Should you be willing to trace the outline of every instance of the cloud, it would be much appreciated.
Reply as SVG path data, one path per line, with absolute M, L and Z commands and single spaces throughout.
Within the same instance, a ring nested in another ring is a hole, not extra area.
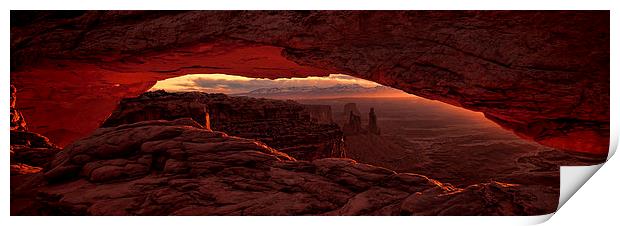
M 218 92 L 231 94 L 236 93 L 243 93 L 262 88 L 273 88 L 292 87 L 307 86 L 328 87 L 341 84 L 358 84 L 367 87 L 373 87 L 380 84 L 369 81 L 342 74 L 333 74 L 327 77 L 316 77 L 312 76 L 305 78 L 285 78 L 275 79 L 251 78 L 233 75 L 215 74 L 193 74 L 159 81 L 151 90 L 163 89 L 171 92 L 186 91 Z

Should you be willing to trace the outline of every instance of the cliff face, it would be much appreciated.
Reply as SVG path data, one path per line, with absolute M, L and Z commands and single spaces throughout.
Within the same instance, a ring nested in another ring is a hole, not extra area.
M 331 106 L 327 105 L 303 105 L 304 109 L 313 121 L 320 124 L 330 124 L 334 123 L 332 119 L 332 113 Z
M 201 101 L 200 95 L 177 96 L 173 95 L 167 96 L 169 93 L 161 92 L 156 92 L 152 93 L 146 93 L 136 98 L 123 99 L 115 111 L 103 122 L 102 127 L 107 127 L 143 121 L 156 120 L 170 120 L 182 118 L 190 118 L 206 128 L 210 129 L 210 118 L 208 105 Z
M 229 96 L 222 94 L 211 94 L 195 92 L 183 93 L 168 93 L 164 91 L 154 91 L 145 93 L 135 98 L 123 99 L 116 110 L 112 114 L 102 125 L 103 128 L 142 121 L 161 119 L 169 120 L 181 118 L 191 118 L 201 125 L 214 130 L 225 132 L 231 135 L 259 140 L 274 148 L 298 159 L 307 160 L 331 157 L 344 157 L 345 153 L 342 133 L 337 125 L 330 123 L 318 123 L 318 121 L 326 121 L 324 114 L 332 114 L 322 106 L 314 107 L 310 105 L 302 105 L 292 101 L 285 101 Z
M 158 80 L 190 73 L 222 73 L 271 78 L 341 73 L 367 79 L 423 97 L 486 113 L 486 117 L 526 138 L 560 149 L 601 154 L 607 154 L 609 134 L 609 11 L 481 11 L 396 11 L 305 11 L 301 12 L 229 11 L 171 11 L 162 12 L 102 11 L 33 12 L 13 11 L 11 15 L 11 76 L 13 83 L 23 88 L 24 96 L 18 100 L 32 129 L 64 144 L 95 129 L 121 98 L 136 95 L 145 91 Z
M 37 197 L 31 207 L 15 214 L 110 215 L 518 215 L 543 214 L 548 209 L 554 209 L 545 202 L 531 198 L 530 190 L 521 191 L 519 185 L 492 182 L 474 185 L 463 189 L 450 186 L 417 174 L 396 173 L 387 169 L 359 163 L 349 159 L 338 159 L 330 158 L 311 161 L 298 161 L 259 142 L 208 130 L 190 119 L 178 119 L 173 121 L 155 120 L 98 129 L 93 134 L 70 145 L 52 163 L 53 168 L 44 175 L 49 185 L 36 188 Z

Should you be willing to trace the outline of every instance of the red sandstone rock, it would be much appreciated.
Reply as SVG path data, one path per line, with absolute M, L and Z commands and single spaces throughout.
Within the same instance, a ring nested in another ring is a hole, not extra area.
M 11 96 L 10 115 L 11 119 L 10 136 L 10 191 L 11 214 L 13 215 L 18 213 L 28 215 L 35 214 L 36 208 L 33 203 L 36 193 L 35 189 L 46 182 L 42 179 L 42 172 L 48 168 L 55 155 L 59 152 L 59 148 L 50 142 L 48 138 L 36 133 L 31 132 L 26 128 L 26 124 L 19 110 L 17 110 L 15 102 L 16 98 L 16 88 L 11 84 Z
M 438 100 L 472 110 L 484 112 L 488 118 L 526 138 L 549 146 L 566 150 L 603 154 L 608 152 L 609 125 L 609 12 L 561 11 L 389 11 L 306 11 L 302 12 L 228 11 L 135 12 L 131 11 L 35 12 L 12 11 L 11 16 L 11 80 L 21 88 L 24 94 L 18 101 L 33 131 L 42 133 L 63 145 L 94 130 L 121 98 L 141 94 L 160 79 L 192 73 L 225 73 L 268 78 L 343 73 L 375 81 L 425 98 Z
M 311 161 L 298 161 L 259 142 L 231 136 L 206 129 L 190 119 L 179 119 L 172 121 L 147 121 L 96 130 L 91 136 L 80 140 L 66 147 L 55 159 L 52 169 L 44 174 L 51 184 L 34 187 L 38 199 L 12 201 L 12 214 L 120 215 L 401 215 L 405 214 L 422 215 L 446 214 L 455 215 L 516 215 L 545 213 L 538 200 L 532 199 L 528 193 L 513 189 L 519 186 L 497 183 L 480 184 L 461 189 L 446 185 L 421 175 L 397 173 L 387 169 L 359 163 L 349 159 L 328 158 Z M 19 203 L 27 203 L 34 208 L 23 208 Z
M 11 96 L 10 115 L 11 119 L 10 136 L 10 149 L 11 175 L 31 174 L 40 172 L 43 168 L 47 167 L 54 155 L 59 151 L 58 147 L 50 142 L 48 138 L 36 133 L 30 132 L 26 127 L 26 123 L 20 111 L 17 110 L 15 102 L 16 98 L 16 88 L 11 84 Z
M 197 92 L 177 93 L 168 93 L 164 91 L 154 91 L 145 93 L 135 98 L 123 99 L 118 107 L 103 124 L 103 127 L 108 127 L 148 120 L 163 119 L 168 120 L 180 118 L 192 118 L 200 124 L 231 135 L 259 140 L 276 149 L 300 160 L 311 160 L 330 157 L 345 157 L 344 143 L 342 133 L 337 125 L 327 121 L 331 121 L 331 112 L 329 107 L 321 106 L 303 105 L 293 101 L 288 101 L 252 98 L 242 96 L 238 97 L 221 94 L 210 94 Z
M 10 171 L 11 175 L 16 175 L 33 174 L 38 173 L 42 171 L 42 169 L 41 167 L 37 167 L 21 163 L 10 164 Z
M 25 131 L 26 129 L 26 123 L 20 111 L 19 111 L 15 108 L 16 96 L 16 88 L 12 85 L 11 84 L 10 109 L 10 127 L 11 131 Z

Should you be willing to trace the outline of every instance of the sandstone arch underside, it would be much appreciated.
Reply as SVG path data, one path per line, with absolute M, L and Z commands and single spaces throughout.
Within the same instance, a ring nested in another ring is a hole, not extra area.
M 162 79 L 194 73 L 223 73 L 265 78 L 317 76 L 339 73 L 355 76 L 400 89 L 412 94 L 484 113 L 486 117 L 523 137 L 561 150 L 607 154 L 609 138 L 609 95 L 610 91 L 609 11 L 544 11 L 487 11 L 477 12 L 457 11 L 295 11 L 166 11 L 156 12 L 108 11 L 83 11 L 47 12 L 11 11 L 11 83 L 16 86 L 20 95 L 17 101 L 31 130 L 45 135 L 62 146 L 93 131 L 112 111 L 121 98 L 140 94 Z

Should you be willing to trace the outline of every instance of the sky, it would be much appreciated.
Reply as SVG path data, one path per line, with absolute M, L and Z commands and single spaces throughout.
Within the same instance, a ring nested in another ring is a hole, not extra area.
M 293 87 L 306 86 L 329 87 L 336 85 L 357 84 L 366 87 L 374 87 L 380 85 L 374 82 L 340 74 L 332 74 L 327 77 L 316 77 L 312 76 L 305 78 L 281 78 L 277 79 L 255 78 L 250 78 L 236 75 L 216 74 L 191 74 L 183 76 L 167 79 L 158 82 L 151 90 L 165 90 L 171 92 L 196 91 L 215 93 L 235 94 L 244 93 L 261 88 L 274 88 Z

